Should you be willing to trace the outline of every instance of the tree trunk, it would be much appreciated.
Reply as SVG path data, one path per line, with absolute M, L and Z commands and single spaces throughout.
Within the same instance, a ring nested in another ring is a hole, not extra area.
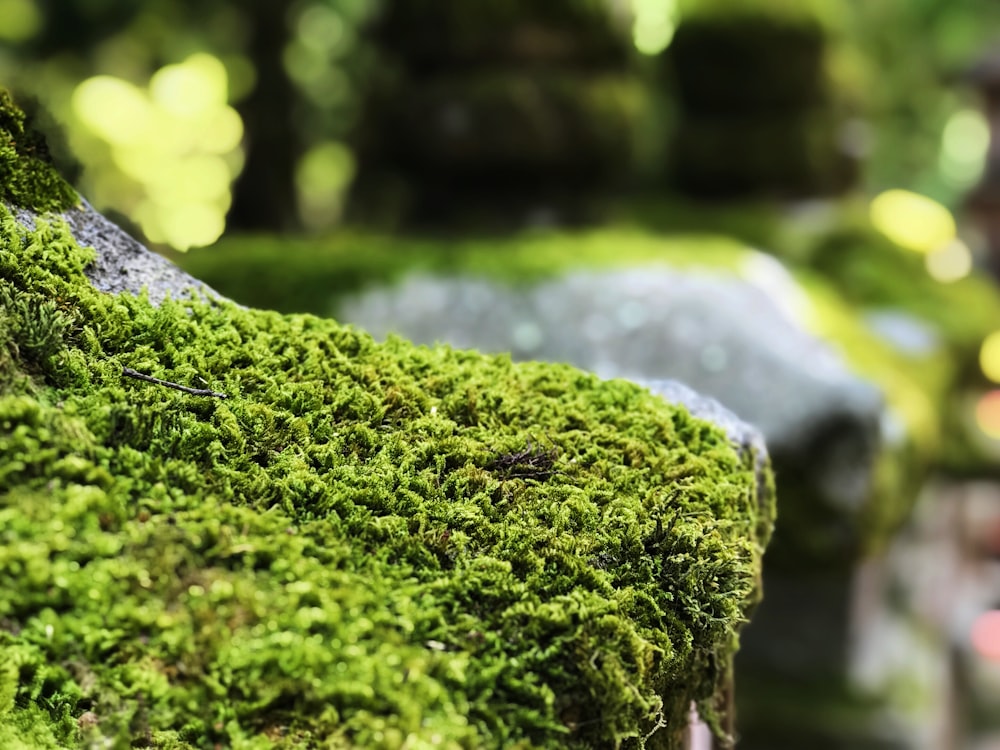
M 294 129 L 292 115 L 295 99 L 293 86 L 284 69 L 283 54 L 288 37 L 285 3 L 275 0 L 265 0 L 251 5 L 252 36 L 248 53 L 257 66 L 257 79 L 255 88 L 239 109 L 245 128 L 246 163 L 234 188 L 233 203 L 228 219 L 230 228 L 241 230 L 272 231 L 288 230 L 297 226 L 296 197 L 294 178 L 295 161 L 298 155 L 298 135 Z

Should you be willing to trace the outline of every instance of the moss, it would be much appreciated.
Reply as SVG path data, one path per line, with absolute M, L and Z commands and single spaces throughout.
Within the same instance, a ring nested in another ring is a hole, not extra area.
M 569 269 L 666 264 L 673 268 L 691 267 L 720 274 L 739 274 L 749 250 L 734 240 L 701 235 L 664 237 L 635 230 L 608 230 L 593 232 L 528 233 L 514 238 L 437 241 L 412 238 L 390 241 L 371 236 L 343 233 L 328 239 L 279 244 L 266 237 L 231 238 L 217 246 L 181 259 L 181 263 L 197 276 L 246 303 L 335 312 L 338 296 L 368 285 L 387 282 L 410 271 L 479 274 L 501 282 L 523 284 L 557 275 Z M 949 395 L 957 377 L 955 363 L 943 355 L 948 346 L 921 355 L 898 351 L 871 332 L 854 307 L 846 303 L 825 278 L 801 266 L 794 274 L 806 290 L 810 304 L 799 323 L 837 349 L 847 364 L 861 377 L 880 386 L 901 435 L 880 447 L 874 470 L 870 499 L 862 513 L 815 502 L 813 478 L 792 465 L 779 472 L 780 517 L 779 533 L 769 553 L 769 562 L 781 566 L 845 564 L 882 548 L 909 513 L 923 478 L 941 460 L 947 439 Z M 257 280 L 266 276 L 271 283 L 262 289 Z
M 612 267 L 624 264 L 663 261 L 683 265 L 708 265 L 735 269 L 747 250 L 743 244 L 727 238 L 697 237 L 663 237 L 640 231 L 610 229 L 584 232 L 526 232 L 510 238 L 485 237 L 435 238 L 416 236 L 393 237 L 347 230 L 321 239 L 278 238 L 264 235 L 229 236 L 212 247 L 174 257 L 175 261 L 193 275 L 232 298 L 246 304 L 289 312 L 309 312 L 320 315 L 335 312 L 338 297 L 375 285 L 394 281 L 411 272 L 482 274 L 508 283 L 524 283 L 552 277 L 575 267 Z M 259 284 L 263 273 L 270 280 L 266 287 Z
M 392 340 L 380 346 L 363 333 L 308 315 L 288 316 L 191 299 L 151 306 L 147 299 L 97 293 L 82 274 L 94 252 L 78 247 L 58 220 L 27 230 L 0 207 L 0 589 L 0 646 L 7 657 L 0 672 L 0 736 L 8 746 L 55 747 L 84 743 L 143 744 L 159 747 L 530 747 L 675 747 L 691 699 L 709 705 L 724 680 L 740 626 L 756 600 L 760 558 L 773 521 L 772 498 L 757 498 L 753 456 L 738 456 L 720 430 L 626 382 L 605 382 L 567 367 L 532 364 Z M 122 377 L 121 366 L 229 394 L 227 400 L 201 398 Z M 534 475 L 509 471 L 502 458 L 522 454 L 543 439 L 554 471 Z
M 65 182 L 52 165 L 44 139 L 40 134 L 26 126 L 24 113 L 15 106 L 8 92 L 0 88 L 0 199 L 15 205 L 40 211 L 54 211 L 68 208 L 78 203 L 78 196 L 71 186 Z

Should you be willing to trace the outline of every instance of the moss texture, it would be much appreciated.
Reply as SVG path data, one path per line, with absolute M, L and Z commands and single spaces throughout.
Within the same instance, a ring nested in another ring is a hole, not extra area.
M 65 209 L 77 204 L 79 199 L 72 187 L 66 183 L 51 164 L 46 144 L 42 136 L 26 126 L 24 113 L 14 105 L 9 93 L 0 88 L 0 199 L 40 211 L 51 211 Z
M 567 367 L 530 364 L 394 340 L 379 346 L 364 334 L 309 315 L 286 316 L 193 299 L 151 306 L 146 298 L 99 294 L 83 275 L 95 252 L 76 245 L 58 216 L 27 229 L 0 205 L 0 592 L 0 747 L 52 748 L 78 745 L 259 748 L 274 747 L 678 747 L 689 701 L 699 701 L 708 717 L 727 677 L 738 629 L 758 597 L 759 561 L 773 522 L 773 497 L 757 498 L 754 456 L 737 454 L 719 429 L 624 382 L 605 382 Z M 122 377 L 122 367 L 229 394 L 229 399 L 205 398 Z M 542 459 L 525 470 L 517 456 Z
M 179 258 L 182 265 L 195 275 L 244 303 L 273 305 L 281 309 L 335 313 L 339 296 L 372 285 L 390 282 L 412 271 L 479 275 L 514 284 L 530 283 L 578 268 L 615 268 L 662 264 L 730 275 L 739 273 L 749 255 L 747 246 L 735 240 L 699 235 L 665 237 L 636 230 L 606 230 L 594 232 L 527 233 L 513 238 L 433 240 L 412 237 L 392 241 L 376 236 L 344 233 L 322 240 L 280 241 L 265 237 L 230 238 L 216 247 Z M 778 477 L 781 500 L 780 532 L 768 555 L 771 563 L 796 568 L 811 560 L 814 565 L 850 565 L 856 558 L 881 549 L 909 512 L 925 473 L 941 458 L 947 397 L 955 375 L 953 364 L 938 350 L 921 355 L 898 351 L 872 333 L 859 316 L 821 276 L 799 268 L 795 277 L 807 290 L 812 314 L 800 323 L 838 349 L 852 369 L 881 388 L 903 431 L 900 441 L 880 453 L 872 486 L 873 499 L 862 516 L 849 512 L 852 543 L 849 555 L 830 545 L 830 529 L 844 523 L 845 511 L 820 505 L 806 488 L 810 479 L 785 470 Z

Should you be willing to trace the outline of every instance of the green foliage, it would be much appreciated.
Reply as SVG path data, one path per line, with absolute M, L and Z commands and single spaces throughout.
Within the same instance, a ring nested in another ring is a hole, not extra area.
M 600 268 L 663 261 L 683 265 L 705 264 L 734 269 L 746 252 L 744 244 L 725 237 L 664 237 L 636 230 L 611 229 L 596 231 L 527 232 L 511 237 L 466 236 L 447 238 L 412 236 L 395 237 L 347 230 L 319 239 L 277 237 L 265 235 L 230 236 L 222 239 L 216 246 L 175 258 L 185 270 L 240 303 L 287 312 L 307 312 L 324 315 L 336 313 L 337 298 L 375 284 L 390 282 L 412 272 L 481 274 L 509 283 L 524 283 L 553 276 L 576 267 Z M 269 279 L 266 286 L 259 284 L 263 273 Z
M 756 600 L 760 560 L 773 520 L 773 497 L 757 497 L 754 456 L 738 456 L 719 430 L 625 382 L 602 382 L 577 370 L 391 341 L 379 346 L 365 334 L 310 316 L 245 310 L 232 304 L 174 299 L 154 309 L 145 298 L 99 294 L 82 274 L 94 254 L 75 245 L 66 228 L 42 220 L 30 231 L 0 207 L 0 323 L 5 385 L 0 401 L 0 649 L 0 743 L 14 748 L 137 743 L 163 748 L 226 747 L 637 747 L 647 746 L 676 748 L 690 701 L 711 702 L 726 674 L 739 628 Z M 552 452 L 554 472 L 534 476 L 502 468 L 540 440 Z M 121 367 L 230 394 L 227 400 L 201 398 L 121 376 Z
M 51 165 L 44 139 L 36 131 L 25 127 L 25 114 L 15 106 L 7 90 L 0 89 L 0 199 L 16 205 L 40 211 L 52 211 L 65 209 L 78 203 L 78 198 L 72 187 L 68 185 Z

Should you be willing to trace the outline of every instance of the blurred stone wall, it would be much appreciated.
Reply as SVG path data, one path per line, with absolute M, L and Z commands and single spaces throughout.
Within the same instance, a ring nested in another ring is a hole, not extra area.
M 589 221 L 600 214 L 603 196 L 629 177 L 634 123 L 643 101 L 643 86 L 630 69 L 632 48 L 628 18 L 608 0 L 491 0 L 473 4 L 463 0 L 390 0 L 372 32 L 383 57 L 378 80 L 374 80 L 358 135 L 359 172 L 349 216 L 378 223 L 444 227 L 525 225 Z

